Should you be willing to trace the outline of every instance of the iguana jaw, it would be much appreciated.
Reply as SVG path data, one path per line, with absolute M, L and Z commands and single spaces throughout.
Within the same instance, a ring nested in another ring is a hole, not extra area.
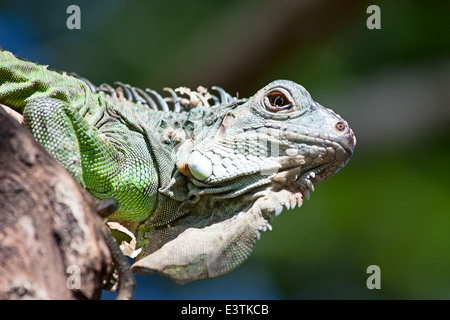
M 267 199 L 259 203 L 260 209 L 265 218 L 270 221 L 275 216 L 279 215 L 284 208 L 292 210 L 296 206 L 300 207 L 304 197 L 310 199 L 310 192 L 314 190 L 314 186 L 326 180 L 333 175 L 350 160 L 354 146 L 353 133 L 349 133 L 351 138 L 343 139 L 350 142 L 346 144 L 323 139 L 323 149 L 316 146 L 316 152 L 320 154 L 313 158 L 310 151 L 302 151 L 305 147 L 304 142 L 311 138 L 300 135 L 290 141 L 295 144 L 297 149 L 289 148 L 297 152 L 282 150 L 283 155 L 271 160 L 273 165 L 261 169 L 254 173 L 242 174 L 236 177 L 226 179 L 226 188 L 222 184 L 222 180 L 215 184 L 197 180 L 195 176 L 188 174 L 189 196 L 207 196 L 222 201 L 245 193 L 254 194 L 256 199 L 260 197 Z M 194 155 L 209 166 L 211 171 L 211 166 L 208 159 L 202 155 L 198 151 L 194 151 Z M 318 145 L 320 138 L 315 138 Z M 262 192 L 258 191 L 263 188 Z
M 284 209 L 289 210 L 302 206 L 303 202 L 303 198 L 310 199 L 310 192 L 314 192 L 314 186 L 320 182 L 320 174 L 330 165 L 323 165 L 307 170 L 302 173 L 301 168 L 294 168 L 281 171 L 273 175 L 271 179 L 273 186 L 260 194 L 265 194 L 262 198 L 263 200 L 258 204 L 263 215 L 267 221 L 271 221 L 275 217 L 281 214 Z
M 329 141 L 324 138 L 324 145 L 332 145 L 333 147 L 330 153 L 334 155 L 330 160 L 325 157 L 323 161 L 319 161 L 320 157 L 306 163 L 299 165 L 287 165 L 281 168 L 271 176 L 271 180 L 272 186 L 263 192 L 265 201 L 259 204 L 262 212 L 266 219 L 270 221 L 281 213 L 285 209 L 289 210 L 294 209 L 296 205 L 299 207 L 303 204 L 303 198 L 310 199 L 310 192 L 314 191 L 316 185 L 328 179 L 340 170 L 351 159 L 356 140 L 352 131 L 349 129 L 341 140 L 335 139 L 340 142 Z M 299 156 L 304 162 L 306 157 L 297 155 L 297 161 Z

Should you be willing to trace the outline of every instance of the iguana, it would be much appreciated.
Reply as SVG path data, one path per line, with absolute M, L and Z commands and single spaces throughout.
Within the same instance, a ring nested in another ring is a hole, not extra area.
M 200 86 L 196 91 L 185 88 L 167 89 L 167 98 L 150 89 L 143 90 L 120 82 L 112 86 L 103 84 L 98 87 L 76 75 L 51 70 L 47 67 L 18 58 L 3 49 L 0 53 L 0 103 L 23 114 L 24 124 L 34 136 L 73 176 L 96 200 L 115 198 L 119 209 L 109 219 L 124 226 L 134 234 L 141 251 L 132 267 L 134 272 L 159 272 L 179 282 L 183 282 L 219 276 L 237 267 L 249 256 L 261 232 L 271 228 L 270 221 L 284 210 L 301 206 L 304 197 L 308 198 L 315 185 L 329 178 L 347 163 L 352 155 L 356 140 L 353 132 L 339 115 L 315 102 L 303 87 L 292 81 L 278 80 L 271 82 L 249 98 L 237 98 L 214 86 L 210 91 Z

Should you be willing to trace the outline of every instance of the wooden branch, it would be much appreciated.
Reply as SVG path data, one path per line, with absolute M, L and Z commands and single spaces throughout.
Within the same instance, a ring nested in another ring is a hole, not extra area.
M 103 278 L 112 272 L 112 257 L 102 233 L 104 226 L 102 219 L 97 215 L 95 203 L 91 198 L 62 166 L 39 145 L 27 130 L 11 117 L 0 106 L 0 299 L 98 299 L 101 295 Z

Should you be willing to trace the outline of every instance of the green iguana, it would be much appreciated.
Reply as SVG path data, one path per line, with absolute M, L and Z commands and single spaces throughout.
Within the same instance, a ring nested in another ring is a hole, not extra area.
M 186 88 L 166 89 L 168 96 L 164 98 L 153 90 L 143 90 L 118 82 L 115 87 L 105 84 L 98 87 L 78 76 L 51 70 L 44 66 L 17 58 L 12 53 L 0 50 L 0 103 L 23 114 L 24 124 L 34 136 L 73 176 L 95 199 L 115 198 L 119 209 L 109 219 L 124 226 L 136 236 L 137 244 L 141 251 L 132 267 L 134 272 L 151 272 L 155 270 L 180 282 L 219 276 L 237 267 L 249 256 L 261 232 L 271 228 L 270 221 L 284 209 L 292 209 L 301 205 L 304 197 L 308 198 L 315 185 L 329 178 L 347 163 L 351 157 L 356 142 L 354 134 L 345 121 L 331 110 L 316 103 L 302 86 L 287 80 L 275 80 L 247 99 L 234 98 L 219 87 L 212 87 L 212 92 L 200 87 L 195 92 Z

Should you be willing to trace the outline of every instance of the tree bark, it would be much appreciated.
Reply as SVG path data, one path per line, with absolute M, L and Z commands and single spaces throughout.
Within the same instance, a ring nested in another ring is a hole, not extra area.
M 61 165 L 37 143 L 30 133 L 0 107 L 0 299 L 97 299 L 101 297 L 103 279 L 112 271 L 112 258 L 101 229 L 106 227 L 97 213 L 94 201 Z

